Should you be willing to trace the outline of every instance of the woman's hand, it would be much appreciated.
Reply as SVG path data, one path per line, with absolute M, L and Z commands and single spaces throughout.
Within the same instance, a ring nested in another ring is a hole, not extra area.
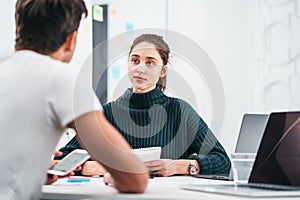
M 85 176 L 104 175 L 107 172 L 105 168 L 99 163 L 96 161 L 86 161 L 83 165 L 82 167 L 81 174 Z
M 175 160 L 165 159 L 159 159 L 161 160 L 157 160 L 145 162 L 145 166 L 149 169 L 150 175 L 157 176 L 164 176 L 162 177 L 170 176 L 176 174 L 177 174 L 176 166 L 176 162 Z
M 163 159 L 159 159 L 161 160 L 157 160 L 145 162 L 145 166 L 149 169 L 150 175 L 157 176 L 164 176 L 162 177 L 171 176 L 177 174 L 189 174 L 189 167 L 190 161 L 188 160 L 177 160 Z

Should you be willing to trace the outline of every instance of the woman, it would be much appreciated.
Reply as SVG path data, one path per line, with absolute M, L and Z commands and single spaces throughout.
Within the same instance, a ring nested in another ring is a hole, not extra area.
M 144 163 L 149 169 L 151 175 L 164 176 L 169 176 L 177 174 L 228 174 L 230 169 L 230 161 L 225 151 L 206 124 L 193 108 L 186 102 L 177 98 L 168 97 L 163 93 L 166 87 L 167 67 L 170 49 L 161 36 L 150 34 L 143 34 L 135 39 L 130 49 L 128 65 L 128 75 L 133 87 L 128 89 L 118 100 L 109 103 L 103 106 L 104 112 L 109 122 L 119 130 L 133 148 L 141 148 L 158 146 L 162 147 L 161 159 Z M 102 175 L 105 171 L 99 164 L 94 161 L 88 161 L 83 166 L 82 175 Z M 72 150 L 80 147 L 75 137 L 65 147 L 60 150 L 66 154 Z

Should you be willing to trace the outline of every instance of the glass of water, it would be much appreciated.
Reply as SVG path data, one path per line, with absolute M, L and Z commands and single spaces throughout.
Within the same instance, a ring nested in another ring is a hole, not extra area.
M 232 153 L 231 156 L 232 167 L 233 177 L 234 182 L 239 183 L 247 183 L 250 176 L 255 159 L 256 155 L 255 153 Z

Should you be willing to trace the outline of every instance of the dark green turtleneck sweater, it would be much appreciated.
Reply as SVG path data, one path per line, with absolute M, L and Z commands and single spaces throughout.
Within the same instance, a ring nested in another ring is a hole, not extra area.
M 196 159 L 200 166 L 200 174 L 220 174 L 229 173 L 230 167 L 230 161 L 225 151 L 221 145 L 217 140 L 206 124 L 190 105 L 186 102 L 180 99 L 168 97 L 161 91 L 161 87 L 157 86 L 155 90 L 142 94 L 133 93 L 131 89 L 127 89 L 123 95 L 118 100 L 104 105 L 103 107 L 105 115 L 110 123 L 122 134 L 133 148 L 140 148 L 158 146 L 162 146 L 161 158 L 172 159 Z M 81 148 L 75 137 L 65 146 L 61 150 L 64 156 L 76 148 Z

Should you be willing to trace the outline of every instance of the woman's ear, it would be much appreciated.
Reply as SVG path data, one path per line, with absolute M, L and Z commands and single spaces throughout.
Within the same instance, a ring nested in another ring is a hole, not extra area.
M 167 73 L 167 65 L 163 65 L 161 72 L 160 78 L 161 77 L 165 77 Z

